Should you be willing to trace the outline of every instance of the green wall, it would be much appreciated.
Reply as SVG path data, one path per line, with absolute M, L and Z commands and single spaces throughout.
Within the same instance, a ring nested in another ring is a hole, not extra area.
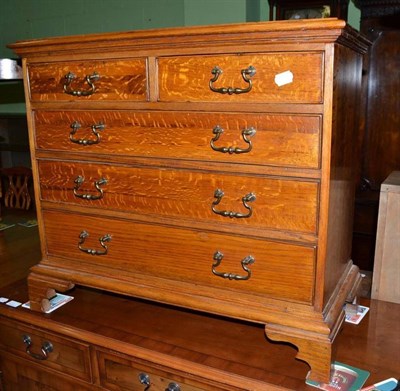
M 164 27 L 229 23 L 268 20 L 269 14 L 268 0 L 67 0 L 0 0 L 1 4 L 0 23 L 0 58 L 9 57 L 15 57 L 14 53 L 5 45 L 20 40 L 57 36 L 141 29 L 147 29 Z M 24 113 L 22 84 L 18 83 L 2 82 L 0 86 L 0 113 Z M 351 1 L 349 9 L 349 22 L 354 28 L 359 28 L 360 13 Z

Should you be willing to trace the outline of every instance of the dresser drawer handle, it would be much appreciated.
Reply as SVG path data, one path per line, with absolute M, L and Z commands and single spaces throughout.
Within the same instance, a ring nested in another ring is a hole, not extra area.
M 220 137 L 225 130 L 218 125 L 212 130 L 215 135 L 210 142 L 211 148 L 215 151 L 223 153 L 235 154 L 246 153 L 250 152 L 252 149 L 252 143 L 250 139 L 252 137 L 256 134 L 256 130 L 252 127 L 242 130 L 242 137 L 244 141 L 249 145 L 246 149 L 231 146 L 227 147 L 216 147 L 214 143 L 219 140 Z
M 101 131 L 105 129 L 105 125 L 102 123 L 95 124 L 90 126 L 91 129 L 96 138 L 94 140 L 88 139 L 77 139 L 73 137 L 81 126 L 80 122 L 74 121 L 70 126 L 72 130 L 71 130 L 69 138 L 71 142 L 81 145 L 85 145 L 83 146 L 90 145 L 99 144 L 101 140 L 101 137 L 99 131 Z
M 90 75 L 86 75 L 85 78 L 86 83 L 90 86 L 90 89 L 86 90 L 75 90 L 71 88 L 71 84 L 72 82 L 76 77 L 75 73 L 69 72 L 64 76 L 64 77 L 66 81 L 65 82 L 63 88 L 65 93 L 66 93 L 73 96 L 89 96 L 93 94 L 96 90 L 94 83 L 100 79 L 100 75 L 96 72 Z
M 79 236 L 80 242 L 79 240 L 78 246 L 79 250 L 88 254 L 93 255 L 106 255 L 108 252 L 108 248 L 106 244 L 106 243 L 111 241 L 111 235 L 109 234 L 104 235 L 103 237 L 99 238 L 99 241 L 104 250 L 96 250 L 82 247 L 87 237 L 89 237 L 89 233 L 86 231 L 82 231 Z
M 217 210 L 216 207 L 221 201 L 224 195 L 223 191 L 217 188 L 214 193 L 214 197 L 215 199 L 212 204 L 212 211 L 216 214 L 220 215 L 224 217 L 237 218 L 247 218 L 251 217 L 253 211 L 251 205 L 247 204 L 256 200 L 256 195 L 253 193 L 249 193 L 242 197 L 243 206 L 249 211 L 245 214 L 237 212 L 223 210 L 221 211 Z
M 241 261 L 241 265 L 244 271 L 246 271 L 247 275 L 243 276 L 237 274 L 226 272 L 218 272 L 215 270 L 220 264 L 224 256 L 220 251 L 216 251 L 214 254 L 213 258 L 215 262 L 214 262 L 212 266 L 212 270 L 213 274 L 219 277 L 221 277 L 225 279 L 234 280 L 246 280 L 250 279 L 251 275 L 251 270 L 247 267 L 250 265 L 256 262 L 253 256 L 249 255 L 246 257 Z
M 151 382 L 150 377 L 148 374 L 144 373 L 141 373 L 137 376 L 139 377 L 139 381 L 142 385 L 147 386 L 142 390 L 144 391 L 149 390 L 150 386 L 151 386 Z
M 52 343 L 47 341 L 43 342 L 41 349 L 41 354 L 35 353 L 30 350 L 33 346 L 33 344 L 30 336 L 26 335 L 23 336 L 23 341 L 26 346 L 26 352 L 27 354 L 35 359 L 40 360 L 45 360 L 48 358 L 48 354 L 52 352 L 54 348 L 53 347 Z
M 180 386 L 176 383 L 175 382 L 171 382 L 165 390 L 166 391 L 181 391 L 181 390 Z
M 241 74 L 243 79 L 248 85 L 246 88 L 242 89 L 243 88 L 225 87 L 215 88 L 213 85 L 218 79 L 223 72 L 223 71 L 220 67 L 216 66 L 210 71 L 213 75 L 209 82 L 209 87 L 211 91 L 222 94 L 226 94 L 230 95 L 235 94 L 240 94 L 250 92 L 252 88 L 252 82 L 251 77 L 255 76 L 256 70 L 252 65 L 247 68 L 241 70 Z
M 104 192 L 101 186 L 107 184 L 107 180 L 104 178 L 102 178 L 94 182 L 94 186 L 97 191 L 99 194 L 94 195 L 89 193 L 78 193 L 78 191 L 85 179 L 81 176 L 77 176 L 74 181 L 75 185 L 73 191 L 74 195 L 79 198 L 86 200 L 98 200 L 103 198 L 104 194 Z

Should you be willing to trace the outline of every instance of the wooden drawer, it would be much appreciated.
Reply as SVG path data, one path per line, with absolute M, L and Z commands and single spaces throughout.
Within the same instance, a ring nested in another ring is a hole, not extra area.
M 320 103 L 323 99 L 323 54 L 319 52 L 309 52 L 281 53 L 276 53 L 212 56 L 196 56 L 162 57 L 158 59 L 159 83 L 159 101 L 177 101 L 181 102 L 192 101 L 200 101 L 243 102 L 250 103 L 254 102 L 267 103 Z M 235 89 L 248 89 L 252 83 L 251 91 L 243 93 L 220 93 L 211 91 L 209 84 L 211 79 L 216 75 L 211 72 L 217 66 L 222 72 L 212 86 L 217 89 L 225 88 L 227 90 L 231 87 Z M 290 72 L 292 76 L 292 82 L 287 79 L 282 86 L 276 78 L 285 72 Z M 255 68 L 255 74 L 247 77 L 250 82 L 246 82 L 241 72 L 251 66 Z
M 165 366 L 158 364 L 149 363 L 149 362 L 124 356 L 111 354 L 99 350 L 96 352 L 99 365 L 100 379 L 100 385 L 108 390 L 129 391 L 143 391 L 144 389 L 165 390 L 178 390 L 178 388 L 172 388 L 172 385 L 178 385 L 180 391 L 220 390 L 218 388 L 207 386 L 186 378 L 184 374 L 179 374 L 172 372 Z M 146 388 L 147 384 L 150 387 Z
M 79 101 L 92 100 L 147 101 L 147 83 L 146 60 L 133 58 L 128 60 L 115 60 L 95 61 L 91 60 L 83 61 L 40 63 L 29 64 L 28 68 L 30 92 L 31 101 L 67 101 L 73 100 Z M 98 80 L 93 79 L 88 81 L 87 78 L 95 73 L 99 74 Z M 65 92 L 64 88 L 70 92 L 75 91 L 83 93 L 83 95 L 72 95 Z M 68 73 L 76 75 L 68 84 L 66 77 Z M 87 92 L 91 95 L 84 96 Z
M 65 376 L 51 371 L 47 371 L 38 365 L 34 365 L 30 362 L 16 358 L 10 355 L 5 355 L 2 358 L 0 352 L 1 383 L 0 385 L 5 387 L 0 390 L 9 391 L 95 391 L 100 389 L 93 385 L 69 376 Z
M 0 343 L 3 347 L 3 349 L 20 357 L 61 372 L 91 382 L 90 358 L 88 345 L 34 328 L 18 323 L 0 321 Z M 47 359 L 42 349 L 51 344 L 52 348 L 47 354 Z
M 171 280 L 187 282 L 196 285 L 219 287 L 228 290 L 235 296 L 241 292 L 251 293 L 311 303 L 313 294 L 314 272 L 316 251 L 314 247 L 249 238 L 211 232 L 175 228 L 79 214 L 51 211 L 43 211 L 47 253 L 49 258 L 54 257 L 79 260 L 80 264 L 87 264 L 90 269 L 95 265 L 111 268 L 110 273 L 122 273 L 127 276 L 145 275 L 150 282 L 152 276 Z M 242 280 L 222 278 L 212 273 L 213 264 L 216 273 L 232 273 L 248 279 Z M 242 267 L 250 255 L 255 259 L 254 263 L 248 265 L 251 275 Z M 219 252 L 223 254 L 220 265 L 216 266 Z M 59 265 L 64 266 L 64 260 Z
M 179 226 L 182 220 L 192 221 L 191 225 L 201 223 L 214 223 L 228 225 L 229 230 L 234 227 L 260 229 L 268 229 L 317 234 L 318 183 L 273 178 L 198 171 L 163 169 L 155 167 L 131 167 L 96 163 L 66 162 L 47 160 L 39 160 L 39 181 L 42 200 L 54 202 L 71 203 L 87 207 L 131 212 L 137 215 L 146 215 L 158 220 L 168 217 L 173 218 Z
M 125 156 L 168 158 L 233 163 L 311 168 L 318 168 L 320 159 L 320 141 L 321 117 L 314 115 L 287 115 L 232 113 L 150 112 L 98 111 L 35 111 L 34 116 L 35 120 L 36 148 L 43 150 L 80 152 L 86 155 L 111 154 Z M 218 135 L 213 131 L 218 125 L 223 131 L 218 140 L 212 142 L 218 149 L 231 147 L 248 150 L 251 143 L 251 151 L 242 153 L 230 153 L 226 150 L 216 151 L 211 148 L 211 141 Z M 103 123 L 104 129 L 97 131 L 100 137 L 99 143 L 89 144 L 98 139 L 91 127 Z M 243 138 L 243 130 L 251 128 L 255 129 L 255 134 L 248 137 L 248 143 Z M 80 128 L 72 127 L 73 123 L 80 123 Z

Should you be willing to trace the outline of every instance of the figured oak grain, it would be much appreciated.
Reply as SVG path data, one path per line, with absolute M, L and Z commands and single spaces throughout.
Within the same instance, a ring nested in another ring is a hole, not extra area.
M 28 69 L 30 90 L 30 97 L 32 101 L 95 101 L 100 100 L 143 101 L 147 101 L 147 82 L 146 59 L 130 59 L 128 60 L 121 60 L 97 61 L 95 60 L 30 64 Z M 71 83 L 69 88 L 76 90 L 90 90 L 90 86 L 86 82 L 85 77 L 96 72 L 100 75 L 99 81 L 94 81 L 95 91 L 92 95 L 86 96 L 72 96 L 64 92 L 65 76 L 70 72 L 74 73 L 76 77 Z
M 323 95 L 323 54 L 318 52 L 304 53 L 288 53 L 277 52 L 273 53 L 226 55 L 215 56 L 211 55 L 205 56 L 187 56 L 158 58 L 159 96 L 160 101 L 172 102 L 177 101 L 183 102 L 187 101 L 240 102 L 247 104 L 254 102 L 273 103 L 321 103 Z M 213 76 L 212 69 L 217 66 L 222 69 L 223 73 L 214 84 L 215 88 L 230 87 L 245 89 L 248 85 L 241 76 L 241 70 L 253 66 L 256 70 L 256 74 L 251 78 L 253 86 L 250 92 L 237 95 L 225 95 L 211 91 L 209 87 L 209 81 Z M 294 81 L 279 87 L 275 82 L 275 76 L 288 71 L 292 72 Z
M 34 111 L 36 140 L 36 147 L 42 150 L 79 152 L 91 156 L 102 154 L 112 154 L 116 156 L 132 156 L 166 158 L 173 156 L 175 159 L 196 160 L 219 162 L 311 168 L 318 168 L 320 160 L 321 117 L 317 115 L 290 115 L 247 113 L 190 112 L 132 111 L 39 111 Z M 222 153 L 211 150 L 210 142 L 214 136 L 213 129 L 218 125 L 225 130 L 215 145 L 220 148 L 232 146 L 246 149 L 249 145 L 244 142 L 241 134 L 243 129 L 253 127 L 257 132 L 251 139 L 252 149 L 249 153 L 235 154 Z M 103 123 L 105 127 L 100 133 L 101 139 L 99 144 L 83 146 L 70 141 L 71 124 L 76 121 L 82 125 L 73 138 L 92 140 L 96 139 L 91 130 L 92 125 Z
M 200 285 L 206 290 L 208 286 L 226 289 L 228 294 L 237 295 L 243 292 L 310 303 L 312 299 L 315 263 L 315 248 L 294 244 L 282 243 L 259 239 L 253 239 L 224 234 L 146 224 L 95 216 L 54 211 L 43 211 L 44 224 L 48 256 L 78 259 L 91 270 L 98 265 L 110 267 L 110 273 L 122 273 L 126 271 L 148 276 L 149 281 L 153 276 Z M 255 263 L 251 265 L 252 275 L 250 279 L 245 281 L 228 280 L 215 276 L 212 272 L 213 256 L 216 251 L 221 251 L 225 257 L 217 271 L 246 275 L 245 271 L 241 268 L 241 260 L 251 254 L 255 259 Z M 94 256 L 78 250 L 79 235 L 85 230 L 89 235 L 82 247 L 102 251 L 98 238 L 108 234 L 113 238 L 107 243 L 108 253 L 103 256 Z M 60 222 L 62 222 L 62 235 L 60 235 Z M 295 274 L 296 284 L 292 283 Z
M 103 208 L 159 217 L 167 216 L 176 218 L 175 224 L 179 225 L 182 218 L 192 218 L 194 226 L 199 221 L 236 225 L 261 229 L 266 228 L 298 232 L 317 233 L 318 183 L 280 178 L 257 177 L 224 173 L 217 173 L 188 170 L 161 169 L 150 167 L 131 167 L 81 162 L 74 162 L 39 160 L 40 191 L 42 200 L 60 203 L 74 204 L 92 208 L 94 213 L 100 213 Z M 242 198 L 252 192 L 257 198 L 253 201 L 246 204 L 253 210 L 250 217 L 236 218 L 222 216 L 213 212 L 211 208 L 215 199 L 214 194 L 217 189 L 225 192 L 219 204 L 215 206 L 216 211 L 230 211 L 246 215 L 250 212 L 243 205 Z M 100 187 L 103 191 L 102 199 L 90 200 L 79 197 L 74 194 L 75 180 L 80 176 L 85 180 L 75 193 L 79 195 L 99 196 L 100 192 L 95 187 L 95 182 L 103 178 L 108 182 Z

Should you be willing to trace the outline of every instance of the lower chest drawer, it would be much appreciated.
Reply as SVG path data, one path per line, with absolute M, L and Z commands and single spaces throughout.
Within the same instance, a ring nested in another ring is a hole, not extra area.
M 172 391 L 194 391 L 209 390 L 217 391 L 219 388 L 212 387 L 187 378 L 185 375 L 170 371 L 167 367 L 138 359 L 111 354 L 101 351 L 97 351 L 97 357 L 99 365 L 100 381 L 100 385 L 110 390 L 127 391 L 159 390 Z
M 265 240 L 190 229 L 175 228 L 166 226 L 138 223 L 131 221 L 54 211 L 43 211 L 48 262 L 65 267 L 64 260 L 73 259 L 92 270 L 98 266 L 118 275 L 124 274 L 124 280 L 144 275 L 151 285 L 152 277 L 184 282 L 195 286 L 221 288 L 228 295 L 240 295 L 241 292 L 292 300 L 308 303 L 312 302 L 316 251 L 314 247 Z
M 261 177 L 228 173 L 216 173 L 204 171 L 165 169 L 167 168 L 110 165 L 98 163 L 66 162 L 47 160 L 39 160 L 39 167 L 41 198 L 46 201 L 68 203 L 93 208 L 97 208 L 128 212 L 158 220 L 168 218 L 179 224 L 185 219 L 190 227 L 196 224 L 220 224 L 223 230 L 229 232 L 235 230 L 240 233 L 247 229 L 257 231 L 257 235 L 264 236 L 264 229 L 313 234 L 317 234 L 317 217 L 319 184 L 313 181 Z
M 48 371 L 37 365 L 33 365 L 28 361 L 22 360 L 11 355 L 0 356 L 0 367 L 2 372 L 1 383 L 2 387 L 1 390 L 12 391 L 97 391 L 101 390 L 92 384 L 84 381 L 80 381 L 75 378 L 61 374 L 56 374 L 52 371 Z
M 5 350 L 18 356 L 47 367 L 86 381 L 91 381 L 90 359 L 89 346 L 74 340 L 68 339 L 46 332 L 20 324 L 6 323 L 0 320 L 0 343 Z

